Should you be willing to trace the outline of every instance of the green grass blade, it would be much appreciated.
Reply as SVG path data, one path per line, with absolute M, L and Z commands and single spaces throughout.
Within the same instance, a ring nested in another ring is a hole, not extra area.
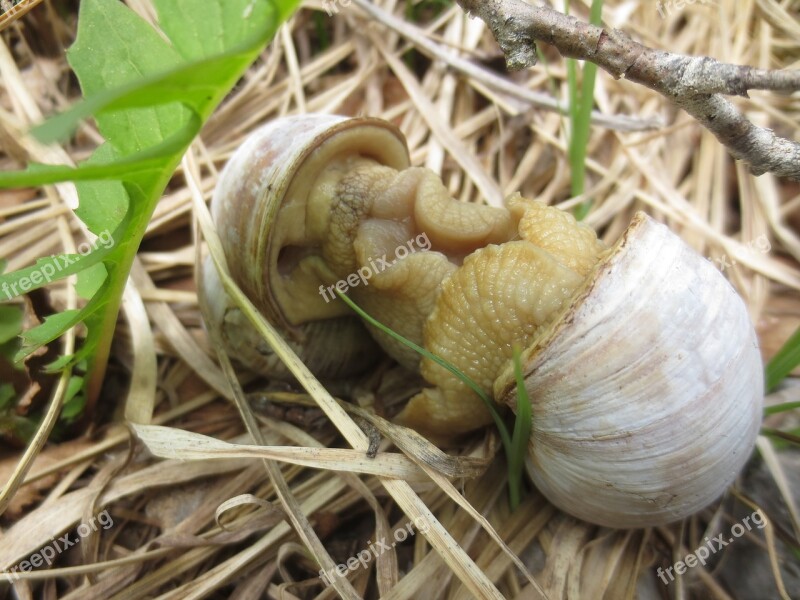
M 793 370 L 800 364 L 800 328 L 790 337 L 790 338 L 778 352 L 769 362 L 765 371 L 766 387 L 766 391 L 770 392 Z
M 764 417 L 769 416 L 774 414 L 778 414 L 782 412 L 786 412 L 800 408 L 800 401 L 793 402 L 789 402 L 775 405 L 764 408 Z
M 520 505 L 522 492 L 522 477 L 525 457 L 528 449 L 528 442 L 532 427 L 532 412 L 531 403 L 522 376 L 519 347 L 514 347 L 514 369 L 517 385 L 517 411 L 513 431 L 513 435 L 509 435 L 508 429 L 496 409 L 493 402 L 483 390 L 469 377 L 447 361 L 402 336 L 373 318 L 339 290 L 335 290 L 339 297 L 364 320 L 419 354 L 435 362 L 458 377 L 466 384 L 483 400 L 490 412 L 498 429 L 507 459 L 508 471 L 509 499 L 512 511 Z
M 570 102 L 569 113 L 571 121 L 571 133 L 569 143 L 568 155 L 571 171 L 571 193 L 573 197 L 582 195 L 585 191 L 586 159 L 591 128 L 591 117 L 594 101 L 594 91 L 596 79 L 597 65 L 588 61 L 584 62 L 582 83 L 579 88 L 577 81 L 577 62 L 573 59 L 567 59 L 567 70 Z M 593 25 L 601 25 L 603 0 L 593 0 L 591 8 L 590 21 Z M 574 214 L 577 220 L 582 220 L 588 213 L 591 207 L 591 200 L 587 200 L 575 207 Z M 565 12 L 569 13 L 569 0 L 565 0 Z
M 800 432 L 796 431 L 790 432 L 767 428 L 762 428 L 760 433 L 780 441 L 800 446 Z
M 500 432 L 501 440 L 507 453 L 511 450 L 511 438 L 502 418 L 496 409 L 493 402 L 477 383 L 444 359 L 418 345 L 392 330 L 369 315 L 349 298 L 337 289 L 335 290 L 339 297 L 364 320 L 393 338 L 426 358 L 435 362 L 455 375 L 473 390 L 481 399 L 487 407 Z
M 524 462 L 528 448 L 532 427 L 532 408 L 523 377 L 521 364 L 520 351 L 516 345 L 513 350 L 513 359 L 517 393 L 517 408 L 513 434 L 511 444 L 511 451 L 508 456 L 510 504 L 512 511 L 518 507 L 521 501 L 522 478 Z

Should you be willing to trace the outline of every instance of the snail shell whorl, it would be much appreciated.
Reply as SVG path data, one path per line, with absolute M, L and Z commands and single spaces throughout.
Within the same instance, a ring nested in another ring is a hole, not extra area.
M 367 118 L 350 119 L 338 116 L 318 115 L 302 115 L 274 121 L 254 132 L 232 156 L 222 173 L 212 199 L 211 212 L 227 256 L 237 258 L 229 261 L 230 272 L 242 289 L 259 307 L 263 306 L 269 317 L 289 327 L 296 325 L 298 320 L 286 315 L 297 306 L 281 302 L 276 296 L 277 289 L 291 282 L 281 281 L 277 266 L 281 251 L 293 244 L 308 245 L 306 202 L 317 177 L 331 160 L 348 153 L 374 158 L 378 162 L 399 169 L 407 167 L 409 162 L 405 141 L 401 133 L 388 122 Z M 284 213 L 297 218 L 285 219 L 282 228 L 278 223 L 279 216 Z M 310 300 L 319 300 L 314 305 L 324 305 L 324 301 L 313 293 Z
M 325 270 L 313 259 L 322 241 L 310 234 L 316 216 L 307 203 L 318 177 L 331 162 L 350 156 L 355 160 L 369 160 L 398 169 L 409 167 L 409 157 L 404 137 L 391 123 L 377 119 L 319 115 L 301 115 L 273 121 L 252 133 L 234 153 L 223 170 L 211 200 L 211 211 L 233 278 L 269 321 L 283 332 L 312 371 L 323 377 L 341 376 L 360 371 L 372 364 L 378 355 L 377 346 L 362 325 L 342 302 L 327 302 L 318 294 L 319 274 L 314 269 Z M 267 348 L 256 348 L 258 337 L 230 305 L 213 274 L 208 276 L 209 266 L 204 264 L 204 284 L 200 291 L 209 299 L 210 320 L 225 319 L 224 338 L 229 351 L 251 369 L 268 376 L 287 377 L 287 373 Z
M 584 520 L 612 527 L 650 526 L 681 519 L 709 505 L 731 484 L 749 457 L 760 427 L 763 398 L 762 364 L 755 333 L 742 299 L 714 266 L 691 249 L 680 238 L 644 214 L 639 212 L 623 237 L 598 267 L 565 313 L 523 358 L 524 377 L 533 408 L 529 471 L 538 489 L 559 507 Z M 495 384 L 495 397 L 515 407 L 514 377 L 509 366 Z

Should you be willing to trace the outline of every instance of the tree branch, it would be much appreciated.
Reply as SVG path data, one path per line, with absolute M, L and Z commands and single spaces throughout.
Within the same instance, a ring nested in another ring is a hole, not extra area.
M 456 0 L 464 10 L 479 17 L 486 22 L 505 55 L 508 69 L 516 70 L 536 64 L 536 40 L 553 45 L 564 56 L 593 62 L 616 78 L 624 78 L 657 91 L 688 113 L 715 135 L 734 157 L 747 162 L 755 175 L 771 172 L 779 176 L 800 180 L 800 144 L 778 137 L 770 130 L 756 126 L 740 114 L 723 95 L 747 96 L 750 88 L 789 93 L 800 89 L 800 70 L 773 71 L 722 63 L 708 57 L 690 57 L 652 49 L 633 41 L 625 32 L 597 27 L 544 6 L 534 6 L 519 0 Z

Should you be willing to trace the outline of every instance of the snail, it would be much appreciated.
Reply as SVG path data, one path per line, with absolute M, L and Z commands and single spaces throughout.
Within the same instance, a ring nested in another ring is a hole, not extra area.
M 477 395 L 446 369 L 415 354 L 379 330 L 363 325 L 334 293 L 344 290 L 374 318 L 456 366 L 491 394 L 496 402 L 516 408 L 516 390 L 511 358 L 513 344 L 521 345 L 523 374 L 534 414 L 527 466 L 532 482 L 555 506 L 590 523 L 621 528 L 652 526 L 679 520 L 711 504 L 732 483 L 752 451 L 760 425 L 763 399 L 763 374 L 757 339 L 743 301 L 722 274 L 666 227 L 640 211 L 616 244 L 606 246 L 591 228 L 563 211 L 514 194 L 501 209 L 453 200 L 438 176 L 425 168 L 411 167 L 404 137 L 392 124 L 376 119 L 305 114 L 276 120 L 255 131 L 228 161 L 214 192 L 211 209 L 234 278 L 268 319 L 279 328 L 314 372 L 325 378 L 367 369 L 379 346 L 405 367 L 420 372 L 428 384 L 394 419 L 429 436 L 465 434 L 489 424 L 492 417 Z M 224 323 L 226 349 L 251 369 L 276 378 L 286 373 L 225 296 L 206 262 L 201 292 L 211 309 L 205 318 Z

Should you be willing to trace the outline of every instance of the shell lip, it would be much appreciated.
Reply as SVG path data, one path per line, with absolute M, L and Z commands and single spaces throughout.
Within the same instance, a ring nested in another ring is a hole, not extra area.
M 373 117 L 363 116 L 353 118 L 341 117 L 341 121 L 335 122 L 316 134 L 313 139 L 304 143 L 304 148 L 292 160 L 292 164 L 287 167 L 290 176 L 283 180 L 280 189 L 276 190 L 281 196 L 281 201 L 285 200 L 283 195 L 288 191 L 298 174 L 302 172 L 308 160 L 312 155 L 325 153 L 326 146 L 333 143 L 334 139 L 344 133 L 356 128 L 365 127 L 374 128 L 379 132 L 388 132 L 402 145 L 403 151 L 400 157 L 392 157 L 392 151 L 397 149 L 385 148 L 369 153 L 371 157 L 385 165 L 397 169 L 403 169 L 410 166 L 410 157 L 408 153 L 406 138 L 397 126 L 392 123 Z M 351 150 L 360 150 L 356 142 L 348 144 L 347 148 Z M 271 186 L 265 186 L 263 193 L 272 192 Z M 310 117 L 316 115 L 304 115 Z
M 535 359 L 549 344 L 553 340 L 567 328 L 571 326 L 578 311 L 592 294 L 604 275 L 610 273 L 622 256 L 625 250 L 635 238 L 639 237 L 647 226 L 661 225 L 643 211 L 637 211 L 629 225 L 617 241 L 598 262 L 565 308 L 555 316 L 549 328 L 529 347 L 524 350 L 521 357 L 521 363 L 523 367 L 523 378 L 527 378 L 532 373 L 524 367 L 533 364 Z M 516 384 L 512 364 L 507 364 L 497 378 L 494 387 L 494 397 L 497 402 L 508 405 L 516 411 Z

